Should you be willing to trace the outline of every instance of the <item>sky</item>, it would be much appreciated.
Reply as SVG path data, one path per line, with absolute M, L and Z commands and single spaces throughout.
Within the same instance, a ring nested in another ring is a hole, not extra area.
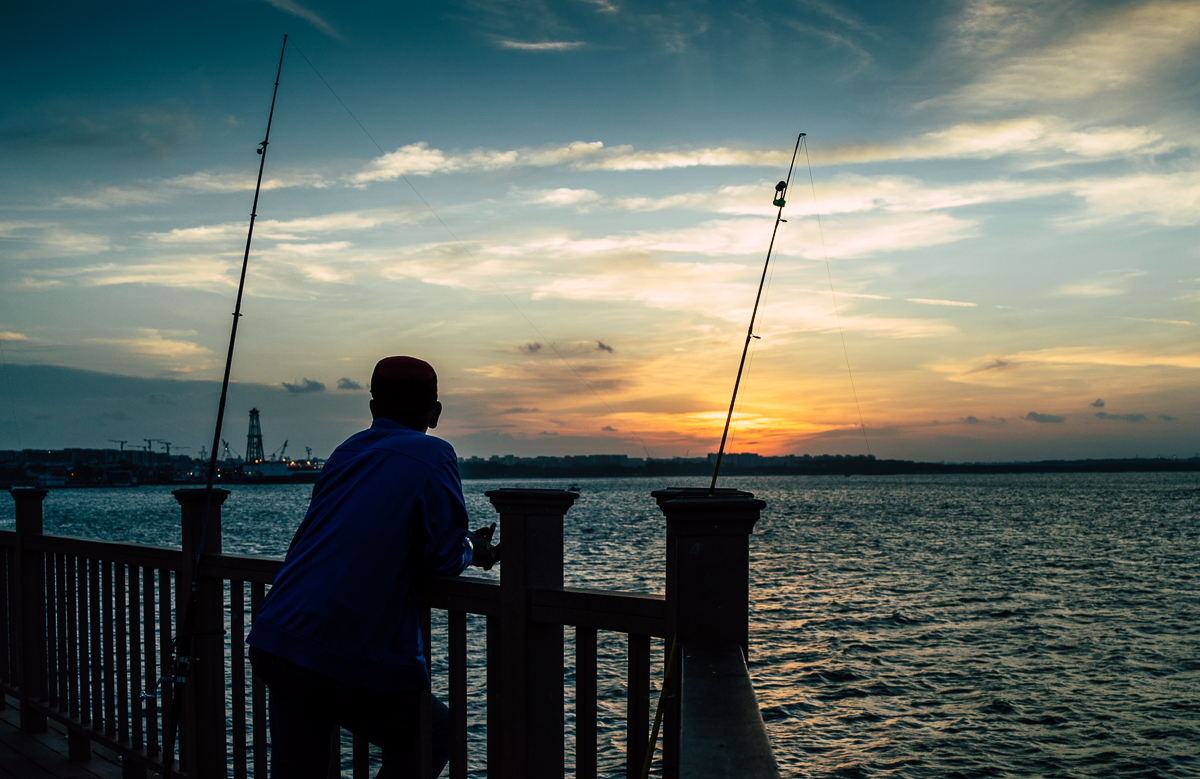
M 699 456 L 716 450 L 775 219 L 774 183 L 786 177 L 798 133 L 806 133 L 793 173 L 727 450 L 771 454 L 873 454 L 877 457 L 955 461 L 1192 455 L 1200 451 L 1200 5 L 1193 2 L 702 2 L 587 0 L 348 4 L 308 0 L 221 0 L 206 3 L 18 4 L 0 31 L 0 299 L 0 449 L 132 446 L 149 437 L 195 455 L 210 440 L 258 164 L 283 36 L 288 35 L 249 264 L 224 437 L 240 452 L 250 406 L 261 409 L 265 450 L 322 456 L 369 422 L 367 385 L 376 359 L 398 353 L 424 357 L 437 368 L 445 411 L 438 431 L 464 456 L 612 453 L 659 457 Z

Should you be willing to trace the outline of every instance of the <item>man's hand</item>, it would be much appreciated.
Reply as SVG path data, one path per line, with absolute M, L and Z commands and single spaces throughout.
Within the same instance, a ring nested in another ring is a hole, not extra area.
M 489 526 L 472 531 L 468 531 L 467 535 L 472 545 L 473 552 L 471 565 L 483 568 L 485 570 L 490 570 L 496 562 L 500 562 L 500 544 L 491 545 L 491 540 L 497 527 L 495 521 Z

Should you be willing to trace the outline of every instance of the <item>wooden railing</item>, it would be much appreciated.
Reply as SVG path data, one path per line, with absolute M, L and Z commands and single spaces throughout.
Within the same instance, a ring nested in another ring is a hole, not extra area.
M 564 587 L 563 520 L 577 495 L 559 490 L 504 490 L 486 493 L 499 513 L 504 552 L 499 582 L 468 576 L 424 579 L 419 593 L 426 658 L 434 657 L 432 611 L 445 611 L 446 690 L 451 716 L 450 779 L 466 779 L 468 770 L 468 615 L 480 615 L 485 623 L 486 775 L 503 779 L 562 778 L 566 771 L 566 628 L 572 628 L 575 777 L 597 777 L 597 651 L 600 631 L 626 635 L 625 776 L 640 778 L 650 729 L 650 694 L 662 685 L 651 677 L 651 641 L 659 638 L 664 652 L 677 635 L 684 683 L 697 677 L 697 651 L 722 646 L 744 662 L 748 648 L 748 537 L 764 503 L 732 489 L 715 498 L 701 497 L 707 491 L 665 490 L 653 493 L 668 521 L 665 597 Z M 70 758 L 88 760 L 93 741 L 120 755 L 126 778 L 162 774 L 163 732 L 171 694 L 170 684 L 157 684 L 169 665 L 176 620 L 184 606 L 202 523 L 203 489 L 176 490 L 182 513 L 181 549 L 42 534 L 42 503 L 47 490 L 15 488 L 16 530 L 0 532 L 0 690 L 20 701 L 22 730 L 45 733 L 51 720 L 66 730 Z M 222 553 L 220 507 L 229 492 L 216 489 L 200 558 L 192 669 L 185 694 L 176 777 L 268 777 L 268 713 L 266 688 L 248 666 L 244 640 L 281 560 Z M 775 766 L 747 678 L 732 694 L 698 682 L 693 699 L 706 701 L 701 707 L 681 705 L 677 690 L 667 690 L 662 743 L 661 776 L 680 777 L 680 750 L 708 728 L 735 721 L 759 734 L 723 748 L 733 761 Z M 370 776 L 370 750 L 363 738 L 332 732 L 342 760 L 331 766 L 331 778 L 346 769 L 357 779 Z M 429 705 L 421 707 L 422 776 L 429 775 L 432 728 Z M 686 777 L 721 776 L 694 760 Z

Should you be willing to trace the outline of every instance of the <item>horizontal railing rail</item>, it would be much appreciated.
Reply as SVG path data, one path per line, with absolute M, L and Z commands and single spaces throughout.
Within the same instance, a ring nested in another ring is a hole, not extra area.
M 681 747 L 680 775 L 692 779 L 779 779 L 780 775 L 758 705 L 741 647 L 736 644 L 700 645 L 682 648 L 682 676 L 680 733 Z

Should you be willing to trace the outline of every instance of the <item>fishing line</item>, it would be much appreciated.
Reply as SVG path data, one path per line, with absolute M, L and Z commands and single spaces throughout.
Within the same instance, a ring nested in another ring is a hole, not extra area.
M 579 380 L 608 410 L 612 415 L 626 425 L 626 419 L 613 409 L 598 392 L 561 353 L 516 303 L 496 280 L 481 267 L 482 259 L 476 257 L 422 195 L 404 173 L 398 175 L 407 185 L 463 251 L 475 264 L 473 269 L 488 278 L 505 299 Z M 293 40 L 293 46 L 321 81 L 379 151 L 386 157 L 387 153 L 319 72 Z M 652 451 L 636 432 L 630 429 L 631 433 L 649 457 L 653 457 Z
M 2 344 L 4 339 L 0 337 L 0 362 L 2 362 L 6 386 L 10 402 L 10 409 L 13 417 L 14 431 L 18 445 L 18 449 L 23 449 L 23 444 L 19 432 L 18 418 L 15 409 L 15 403 L 12 391 L 7 368 L 7 363 Z
M 829 260 L 823 235 L 819 210 L 815 191 L 815 187 L 806 140 L 803 144 L 805 152 L 816 218 L 824 257 L 835 316 L 842 345 L 848 374 L 856 407 L 860 421 L 860 427 L 862 431 L 868 454 L 872 454 L 858 398 L 841 321 L 836 299 Z

